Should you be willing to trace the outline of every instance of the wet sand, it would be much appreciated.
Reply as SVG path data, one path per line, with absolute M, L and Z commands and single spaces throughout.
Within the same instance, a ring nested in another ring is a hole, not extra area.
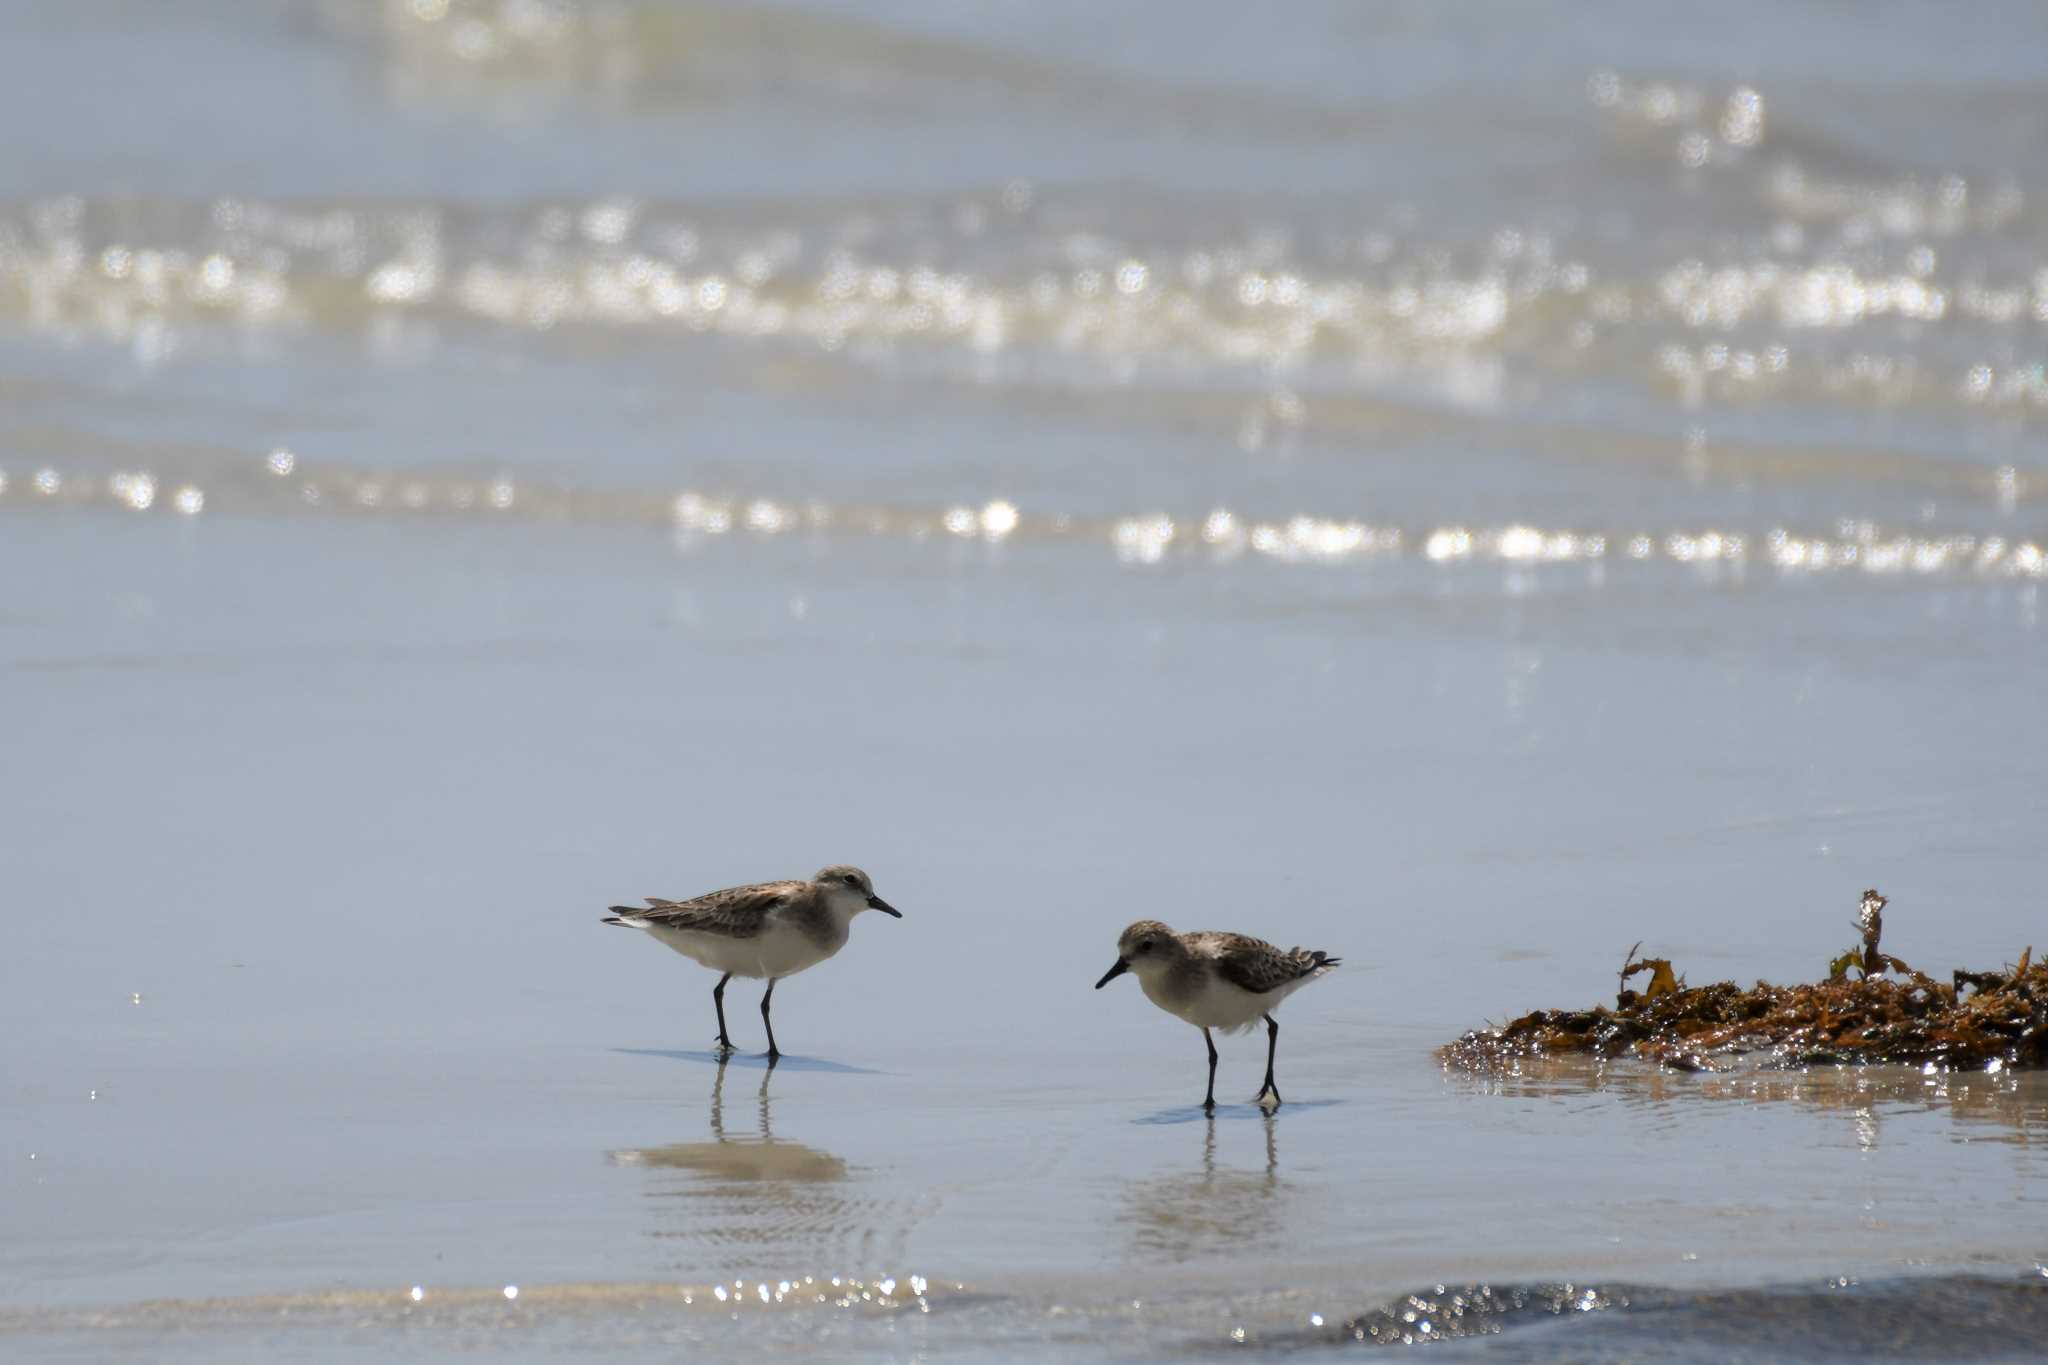
M 1683 967 L 1742 977 L 1825 957 L 1845 931 L 1837 885 L 1891 884 L 1901 955 L 1990 954 L 2030 932 L 2025 904 L 1986 897 L 1965 917 L 1926 909 L 1997 869 L 1977 848 L 2026 779 L 1986 758 L 1934 800 L 1857 800 L 1911 761 L 1929 786 L 1948 752 L 1993 755 L 2025 681 L 2009 668 L 1975 676 L 2011 704 L 1940 710 L 1888 673 L 1832 670 L 1822 644 L 1702 671 L 1686 651 L 1547 643 L 1534 670 L 1509 640 L 1428 637 L 1394 605 L 1261 628 L 1211 625 L 1212 576 L 1117 577 L 1044 628 L 1033 613 L 1067 568 L 1053 552 L 939 563 L 950 549 L 742 543 L 679 559 L 661 537 L 398 530 L 219 519 L 110 536 L 94 514 L 16 519 L 9 546 L 47 537 L 13 663 L 20 748 L 44 783 L 11 797 L 15 877 L 52 908 L 25 921 L 38 969 L 10 981 L 9 1205 L 18 1213 L 0 1265 L 15 1310 L 317 1293 L 663 1284 L 919 1275 L 997 1297 L 1013 1345 L 1058 1343 L 1046 1311 L 1165 1298 L 1175 1339 L 1248 1293 L 1331 1314 L 1437 1279 L 1601 1277 L 1684 1287 L 2029 1267 L 2037 1256 L 2046 1095 L 2038 1078 L 1875 1071 L 1722 1077 L 1556 1066 L 1489 1082 L 1441 1072 L 1430 1049 L 1478 1013 L 1611 990 L 1615 943 L 1659 933 Z M 779 872 L 788 847 L 860 856 L 906 919 L 862 918 L 842 955 L 777 992 L 783 1065 L 763 1067 L 753 986 L 727 995 L 743 1057 L 714 1064 L 708 973 L 596 920 L 608 901 Z M 1347 965 L 1283 1010 L 1280 1114 L 1252 1110 L 1263 1040 L 1226 1039 L 1217 1117 L 1200 1115 L 1200 1039 L 1130 992 L 1089 989 L 1125 919 L 1249 925 L 1344 950 Z M 1804 807 L 1774 794 L 1779 754 L 1806 744 L 1853 756 Z M 1874 716 L 1922 705 L 1926 752 L 1862 746 Z M 1827 707 L 1765 704 L 1821 675 Z M 1664 701 L 1691 688 L 1693 725 L 1667 734 Z M 1542 798 L 1569 751 L 1576 800 Z

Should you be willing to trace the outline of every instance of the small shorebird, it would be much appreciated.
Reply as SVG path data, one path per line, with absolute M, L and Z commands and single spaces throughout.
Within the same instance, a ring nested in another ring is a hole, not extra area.
M 869 875 L 854 866 L 836 865 L 821 869 L 811 881 L 783 881 L 729 888 L 681 902 L 649 897 L 646 910 L 617 905 L 603 922 L 644 930 L 670 948 L 723 975 L 712 993 L 717 1014 L 719 1047 L 728 1054 L 735 1050 L 727 1032 L 723 1006 L 723 990 L 733 975 L 769 980 L 760 1008 L 768 1036 L 770 1062 L 780 1057 L 772 1029 L 770 1003 L 776 982 L 834 956 L 848 941 L 850 921 L 863 910 L 875 909 L 900 919 L 902 914 L 876 895 Z
M 1142 920 L 1131 924 L 1119 938 L 1117 961 L 1095 985 L 1098 990 L 1126 971 L 1136 974 L 1147 998 L 1165 1011 L 1202 1029 L 1208 1052 L 1208 1088 L 1202 1107 L 1214 1109 L 1214 1084 L 1218 1055 L 1210 1031 L 1246 1032 L 1263 1016 L 1269 1035 L 1268 1065 L 1257 1103 L 1270 1094 L 1275 1105 L 1282 1103 L 1273 1071 L 1279 1029 L 1271 1013 L 1290 994 L 1339 965 L 1341 960 L 1324 952 L 1295 948 L 1284 951 L 1265 941 L 1236 933 L 1199 931 L 1179 934 L 1160 921 Z

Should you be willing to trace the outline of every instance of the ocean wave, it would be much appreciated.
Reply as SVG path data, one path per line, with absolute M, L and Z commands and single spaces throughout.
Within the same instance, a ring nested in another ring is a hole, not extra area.
M 1152 384 L 1326 393 L 1433 389 L 1466 406 L 1498 407 L 1502 388 L 1610 383 L 1679 410 L 1812 403 L 1837 411 L 1985 414 L 2029 422 L 2048 412 L 2048 259 L 2017 214 L 2027 197 L 2011 186 L 1980 191 L 1959 177 L 1843 190 L 1780 162 L 1725 193 L 1760 210 L 1746 239 L 1689 237 L 1661 227 L 1656 245 L 1605 248 L 1580 227 L 1503 223 L 1483 235 L 1433 230 L 1409 211 L 1359 219 L 1324 205 L 1249 214 L 1237 203 L 1143 192 L 1049 191 L 1017 181 L 980 193 L 874 204 L 658 203 L 623 197 L 499 207 L 440 202 L 89 199 L 72 196 L 0 207 L 0 326 L 127 344 L 147 362 L 189 337 L 217 332 L 357 335 L 396 323 L 483 333 L 509 344 L 571 347 L 615 334 L 637 344 L 796 349 L 841 367 L 933 370 L 985 384 L 1054 381 L 1077 389 Z M 1476 363 L 1504 366 L 1506 385 L 1443 383 Z M 1897 216 L 1922 230 L 1888 235 L 1876 226 Z

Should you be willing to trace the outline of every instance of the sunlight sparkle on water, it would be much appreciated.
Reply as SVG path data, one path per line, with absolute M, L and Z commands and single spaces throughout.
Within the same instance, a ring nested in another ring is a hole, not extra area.
M 1161 514 L 1149 516 L 1126 518 L 1117 522 L 1112 530 L 1112 539 L 1118 558 L 1127 562 L 1156 563 L 1163 558 L 1175 535 L 1175 528 L 1171 519 Z
M 992 540 L 999 540 L 1008 536 L 1017 528 L 1019 521 L 1019 510 L 1011 503 L 999 499 L 990 502 L 983 507 L 980 516 L 980 526 L 985 537 Z
M 1141 567 L 1198 558 L 1222 567 L 1245 554 L 1283 564 L 1355 565 L 1413 559 L 1448 570 L 1473 562 L 1553 566 L 1601 564 L 1613 545 L 1630 562 L 1741 570 L 1755 561 L 1781 575 L 1850 572 L 1876 578 L 1934 579 L 1959 575 L 1994 581 L 2048 579 L 2048 553 L 2038 541 L 1925 529 L 1924 521 L 1912 531 L 1888 530 L 1868 520 L 1845 519 L 1828 535 L 1775 526 L 1755 532 L 1730 528 L 1687 528 L 1627 534 L 1517 522 L 1495 527 L 1448 525 L 1415 528 L 1304 514 L 1277 521 L 1255 520 L 1227 507 L 1215 507 L 1185 528 L 1165 512 L 1094 520 L 1056 511 L 1029 520 L 1006 498 L 939 509 L 837 507 L 823 500 L 731 499 L 686 490 L 665 501 L 667 519 L 684 538 L 741 530 L 763 539 L 792 532 L 919 541 L 935 533 L 995 543 L 1027 536 L 1071 543 L 1107 545 L 1119 563 Z M 518 492 L 508 479 L 485 487 L 425 475 L 392 485 L 337 469 L 325 483 L 359 514 L 522 510 L 527 516 L 638 523 L 663 504 L 643 493 L 594 494 L 536 486 Z M 101 500 L 136 511 L 155 506 L 161 487 L 157 474 L 124 470 L 95 483 L 44 466 L 28 484 L 59 508 Z M 263 463 L 266 482 L 245 480 L 232 486 L 235 508 L 315 510 L 329 506 L 328 490 L 310 481 L 296 485 L 283 503 L 264 490 L 290 452 L 279 450 Z M 184 483 L 168 499 L 177 512 L 192 517 L 209 506 L 209 493 Z M 2013 501 L 2028 490 L 2008 468 L 1991 480 Z
M 109 480 L 109 491 L 114 499 L 137 511 L 148 510 L 155 501 L 157 485 L 155 478 L 146 472 L 122 473 L 111 476 Z

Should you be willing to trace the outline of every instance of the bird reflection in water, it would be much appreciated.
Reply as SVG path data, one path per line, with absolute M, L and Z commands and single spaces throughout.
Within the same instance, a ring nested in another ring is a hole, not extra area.
M 814 1183 L 841 1180 L 847 1173 L 846 1163 L 839 1158 L 806 1145 L 777 1138 L 773 1133 L 770 1082 L 774 1068 L 765 1069 L 757 1094 L 756 1132 L 735 1134 L 727 1132 L 723 1091 L 728 1069 L 723 1060 L 717 1065 L 709 1106 L 710 1140 L 677 1143 L 659 1147 L 618 1149 L 609 1154 L 613 1163 L 685 1171 L 721 1182 L 781 1182 Z M 652 1190 L 655 1195 L 704 1193 L 701 1189 Z
M 751 1104 L 736 1095 L 730 1124 L 725 1091 L 729 1068 L 722 1060 L 716 1066 L 708 1107 L 708 1139 L 610 1152 L 614 1165 L 646 1168 L 646 1194 L 656 1215 L 651 1237 L 677 1246 L 674 1270 L 695 1273 L 714 1263 L 727 1275 L 836 1274 L 853 1265 L 902 1264 L 913 1229 L 936 1205 L 923 1191 L 863 1178 L 863 1170 L 826 1151 L 778 1136 L 773 1127 L 772 1066 L 764 1072 Z
M 1219 1251 L 1235 1255 L 1277 1247 L 1287 1222 L 1277 1206 L 1288 1201 L 1293 1189 L 1279 1174 L 1278 1117 L 1268 1112 L 1259 1121 L 1263 1130 L 1263 1169 L 1218 1165 L 1218 1122 L 1212 1115 L 1204 1121 L 1199 1171 L 1134 1180 L 1127 1185 L 1125 1222 L 1130 1226 L 1134 1255 L 1180 1261 Z M 1232 1123 L 1226 1129 L 1240 1133 L 1245 1125 Z
M 677 1255 L 672 1270 L 696 1272 L 713 1263 L 725 1273 L 787 1273 L 794 1266 L 835 1266 L 844 1262 L 846 1245 L 871 1210 L 851 1192 L 848 1163 L 834 1155 L 774 1134 L 769 1072 L 765 1072 L 751 1104 L 736 1097 L 737 1112 L 728 1126 L 724 1089 L 728 1068 L 721 1063 L 716 1069 L 708 1110 L 709 1139 L 611 1151 L 613 1164 L 645 1168 L 654 1224 L 648 1235 Z

